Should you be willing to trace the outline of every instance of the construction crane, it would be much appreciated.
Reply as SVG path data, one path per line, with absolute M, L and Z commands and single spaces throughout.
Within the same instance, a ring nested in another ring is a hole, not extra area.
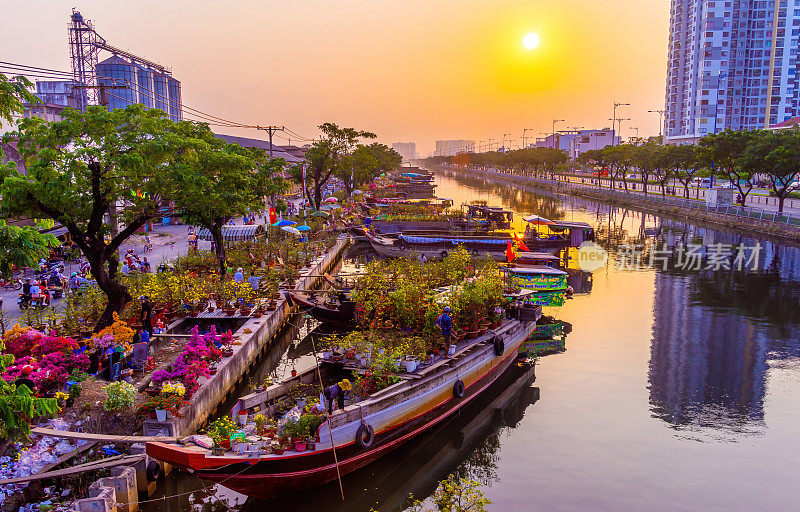
M 73 81 L 77 83 L 82 91 L 79 97 L 79 106 L 81 110 L 85 110 L 86 106 L 103 104 L 105 98 L 100 98 L 106 89 L 100 87 L 96 71 L 100 52 L 104 50 L 116 55 L 123 56 L 140 65 L 171 76 L 172 70 L 168 67 L 148 59 L 136 55 L 130 52 L 112 45 L 97 33 L 91 20 L 85 19 L 79 11 L 73 9 L 68 26 L 70 53 L 72 65 Z

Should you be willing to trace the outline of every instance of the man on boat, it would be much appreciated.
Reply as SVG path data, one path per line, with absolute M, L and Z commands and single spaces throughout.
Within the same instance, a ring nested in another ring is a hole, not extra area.
M 449 315 L 452 309 L 448 306 L 446 306 L 442 314 L 437 319 L 435 323 L 436 326 L 439 327 L 447 345 L 451 344 L 450 343 L 452 327 L 452 321 Z
M 343 379 L 343 380 L 329 387 L 324 389 L 324 397 L 327 403 L 328 412 L 329 416 L 333 414 L 333 402 L 335 398 L 339 409 L 344 409 L 344 401 L 346 394 L 347 396 L 352 388 L 351 382 L 347 379 Z

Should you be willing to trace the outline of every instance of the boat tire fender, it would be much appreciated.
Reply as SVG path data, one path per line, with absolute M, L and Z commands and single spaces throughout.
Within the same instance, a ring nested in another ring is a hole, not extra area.
M 359 447 L 363 449 L 369 449 L 373 443 L 374 439 L 374 432 L 373 428 L 369 425 L 365 423 L 361 423 L 356 433 L 356 442 Z
M 398 242 L 398 248 L 401 250 L 405 251 L 407 248 L 407 243 L 405 240 L 401 239 Z
M 146 475 L 147 481 L 152 482 L 159 481 L 162 477 L 162 467 L 157 461 L 152 461 L 146 465 Z
M 465 386 L 463 381 L 459 379 L 455 381 L 453 388 L 453 394 L 455 398 L 462 398 L 464 394 L 465 390 Z
M 495 336 L 493 339 L 494 352 L 496 356 L 500 356 L 504 353 L 505 349 L 505 345 L 502 338 L 499 336 Z
M 443 250 L 441 253 L 442 260 L 448 256 L 448 252 L 447 250 Z

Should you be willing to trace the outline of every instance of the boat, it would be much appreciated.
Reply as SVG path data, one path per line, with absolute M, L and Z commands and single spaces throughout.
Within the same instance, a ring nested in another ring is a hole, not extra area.
M 509 283 L 512 286 L 537 292 L 548 291 L 566 291 L 568 286 L 567 280 L 568 276 L 567 272 L 553 267 L 538 265 L 531 265 L 529 266 L 519 266 L 509 267 L 504 270 Z
M 379 235 L 368 231 L 366 235 L 374 250 L 383 256 L 389 258 L 418 257 L 423 254 L 426 259 L 432 261 L 444 258 L 453 250 L 460 245 L 464 246 L 470 254 L 500 261 L 506 261 L 507 238 L 479 236 L 472 237 L 447 234 L 426 236 L 401 234 L 393 236 Z
M 319 300 L 319 294 L 323 292 L 309 292 L 287 291 L 286 295 L 291 303 L 297 305 L 308 312 L 313 317 L 317 320 L 325 324 L 344 327 L 350 325 L 355 317 L 355 304 L 345 292 L 334 292 L 336 295 L 323 302 Z
M 474 339 L 457 342 L 454 353 L 417 369 L 412 373 L 396 374 L 400 381 L 327 417 L 318 429 L 318 439 L 314 451 L 274 453 L 265 453 L 256 446 L 250 451 L 239 453 L 226 452 L 222 453 L 193 444 L 173 444 L 162 442 L 147 442 L 146 453 L 153 458 L 196 473 L 201 478 L 213 481 L 245 495 L 263 498 L 319 486 L 367 465 L 457 414 L 497 380 L 517 358 L 519 347 L 536 330 L 536 321 L 541 315 L 541 309 L 519 308 L 518 317 L 530 320 L 504 319 L 500 326 Z M 240 411 L 276 411 L 279 401 L 286 400 L 293 389 L 301 385 L 318 386 L 352 377 L 358 369 L 325 359 L 323 363 L 263 391 L 240 398 L 231 413 L 236 418 Z
M 466 204 L 461 206 L 466 210 L 466 216 L 467 220 L 480 222 L 486 224 L 487 226 L 491 225 L 498 229 L 510 229 L 513 221 L 513 212 L 499 207 L 492 207 L 480 204 Z

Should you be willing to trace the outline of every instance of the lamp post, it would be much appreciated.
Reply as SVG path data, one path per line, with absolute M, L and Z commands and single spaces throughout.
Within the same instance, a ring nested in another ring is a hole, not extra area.
M 619 136 L 620 140 L 622 140 L 621 133 L 621 127 L 622 121 L 627 121 L 632 120 L 629 118 L 618 118 L 615 120 L 618 124 L 618 131 L 614 132 L 613 133 L 614 127 L 612 123 L 612 130 L 613 134 L 612 139 L 612 146 L 615 141 L 616 137 Z
M 640 138 L 639 137 L 639 131 L 638 127 L 631 126 L 628 128 L 635 130 L 636 132 L 636 139 Z
M 663 117 L 665 113 L 665 112 L 664 108 L 660 110 L 648 110 L 648 113 L 659 113 L 659 137 L 662 137 L 663 121 Z
M 504 133 L 503 136 L 503 144 L 502 148 L 504 153 L 506 152 L 506 148 L 505 144 L 506 136 L 510 136 L 512 134 L 510 133 Z
M 527 147 L 526 144 L 526 138 L 525 133 L 529 130 L 534 130 L 532 129 L 525 128 L 524 130 L 523 128 L 522 141 L 522 149 L 524 149 Z
M 553 138 L 553 148 L 556 149 L 556 137 L 555 126 L 557 122 L 562 122 L 566 120 L 562 120 L 554 119 L 553 122 L 552 134 Z
M 612 127 L 612 132 L 614 129 L 614 123 L 615 123 L 617 119 L 616 114 L 616 109 L 621 106 L 630 106 L 630 104 L 626 103 L 621 103 L 615 102 L 613 106 Z M 612 134 L 612 146 L 615 145 L 616 135 L 617 134 Z

